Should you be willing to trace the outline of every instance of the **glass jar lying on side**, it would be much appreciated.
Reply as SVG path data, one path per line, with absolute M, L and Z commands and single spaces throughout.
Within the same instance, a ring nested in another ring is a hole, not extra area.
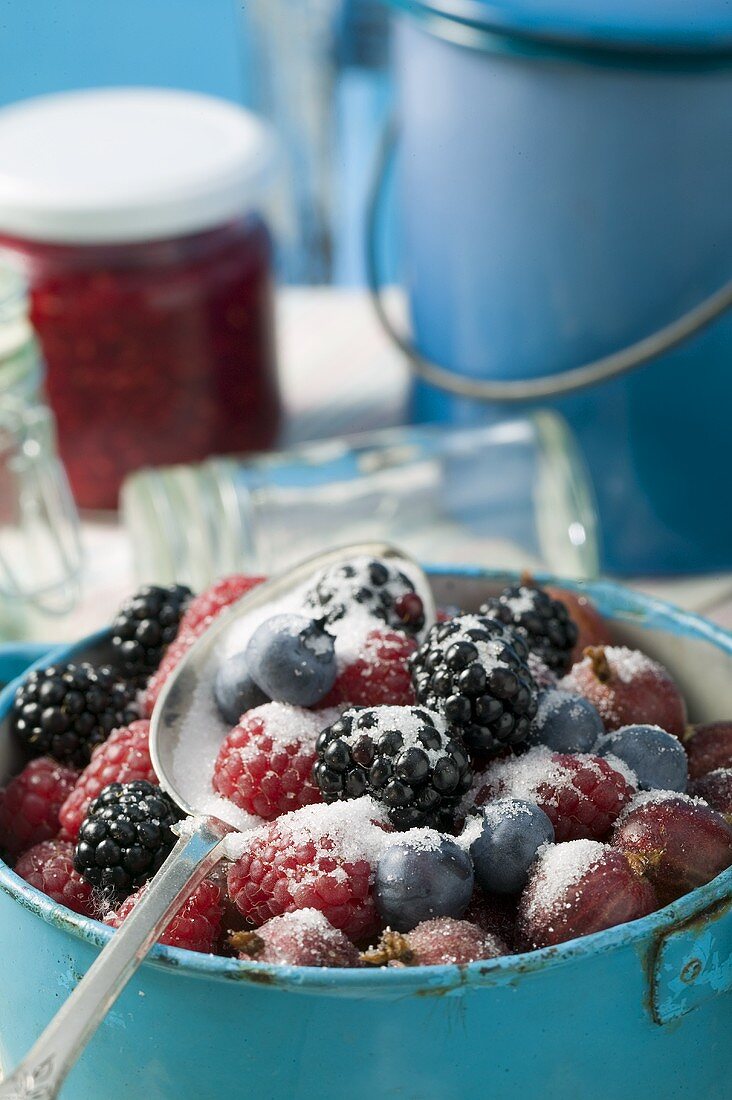
M 32 317 L 47 361 L 49 398 L 57 418 L 60 448 L 78 503 L 89 508 L 114 508 L 124 474 L 143 465 L 201 460 L 209 454 L 265 450 L 275 439 L 279 419 L 272 309 L 272 245 L 263 212 L 273 164 L 273 147 L 268 131 L 242 108 L 185 92 L 109 90 L 51 96 L 0 111 L 0 245 L 26 273 L 32 287 Z
M 598 566 L 594 502 L 584 466 L 564 421 L 554 413 L 544 412 L 493 427 L 457 431 L 438 427 L 409 427 L 309 445 L 264 458 L 211 460 L 201 465 L 139 471 L 126 482 L 122 493 L 123 517 L 132 539 L 139 578 L 168 584 L 176 579 L 200 590 L 216 577 L 234 571 L 272 573 L 329 546 L 377 537 L 394 542 L 427 564 L 473 564 L 498 568 L 541 568 L 578 577 L 595 576 Z
M 71 610 L 78 597 L 81 552 L 77 516 L 64 472 L 56 454 L 54 420 L 42 396 L 43 369 L 39 352 L 29 321 L 26 287 L 17 275 L 0 267 L 0 642 L 21 639 L 42 631 L 41 625 L 48 616 L 59 616 Z

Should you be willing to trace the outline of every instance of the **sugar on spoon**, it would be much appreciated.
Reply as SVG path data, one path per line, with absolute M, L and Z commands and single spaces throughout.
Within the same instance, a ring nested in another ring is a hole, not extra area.
M 319 554 L 251 590 L 222 614 L 194 644 L 166 682 L 152 715 L 150 729 L 150 754 L 160 784 L 189 818 L 178 841 L 134 908 L 12 1074 L 0 1084 L 0 1100 L 50 1100 L 57 1095 L 69 1071 L 135 971 L 182 904 L 224 855 L 224 839 L 235 827 L 235 822 L 212 816 L 190 802 L 191 795 L 178 780 L 173 762 L 186 716 L 187 705 L 206 676 L 214 650 L 233 625 L 254 612 L 293 596 L 318 572 L 336 564 L 363 557 L 380 558 L 405 569 L 418 588 L 424 601 L 426 623 L 434 621 L 434 608 L 426 576 L 412 559 L 387 543 L 373 542 L 350 545 Z

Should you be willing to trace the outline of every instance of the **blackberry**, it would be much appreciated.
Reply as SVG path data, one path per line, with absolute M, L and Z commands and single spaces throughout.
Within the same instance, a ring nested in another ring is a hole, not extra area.
M 313 777 L 327 802 L 370 794 L 387 807 L 388 817 L 397 829 L 405 830 L 418 826 L 432 826 L 445 830 L 454 824 L 459 801 L 472 783 L 472 771 L 466 751 L 460 741 L 448 735 L 441 717 L 417 707 L 380 706 L 371 708 L 355 707 L 346 710 L 337 721 L 321 732 L 316 743 L 317 757 L 313 770 Z
M 143 780 L 123 784 L 115 783 L 108 785 L 90 805 L 85 819 L 81 826 L 74 854 L 74 867 L 93 886 L 112 891 L 117 896 L 126 895 L 140 887 L 156 873 L 172 849 L 176 839 L 171 827 L 184 816 L 171 799 L 160 787 Z
M 141 588 L 121 606 L 112 625 L 112 645 L 117 655 L 120 666 L 129 677 L 147 679 L 159 666 L 166 648 L 176 637 L 183 612 L 192 595 L 191 589 L 183 585 L 173 585 L 166 587 L 152 585 Z
M 329 625 L 343 619 L 354 605 L 362 608 L 375 618 L 394 628 L 416 635 L 423 628 L 425 620 L 423 604 L 412 583 L 406 575 L 384 560 L 363 558 L 336 565 L 323 571 L 312 588 L 305 595 L 305 605 Z
M 522 583 L 507 588 L 498 596 L 488 600 L 480 609 L 481 614 L 504 624 L 524 638 L 531 652 L 535 653 L 556 675 L 563 675 L 572 665 L 572 652 L 579 636 L 578 628 L 570 616 L 566 606 L 561 600 L 553 599 L 545 589 L 530 583 Z
M 11 713 L 11 725 L 16 735 L 32 755 L 51 755 L 57 760 L 83 767 L 88 763 L 93 749 L 106 740 L 113 729 L 125 726 L 138 717 L 134 686 L 121 680 L 118 672 L 107 666 L 95 667 L 87 663 L 52 666 L 31 672 L 27 679 L 17 690 Z
M 524 641 L 493 620 L 477 615 L 460 615 L 446 622 L 434 624 L 422 645 L 409 660 L 418 703 L 444 715 L 449 734 L 462 738 L 469 751 L 481 755 L 494 753 L 504 747 L 518 745 L 526 740 L 537 709 L 537 687 L 526 663 L 527 652 Z

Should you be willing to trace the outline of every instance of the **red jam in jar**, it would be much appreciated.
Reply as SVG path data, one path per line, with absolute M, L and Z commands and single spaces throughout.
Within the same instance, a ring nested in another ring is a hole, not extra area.
M 70 164 L 68 146 L 61 156 L 66 172 L 54 164 L 42 204 L 21 203 L 0 184 L 0 247 L 22 266 L 31 286 L 33 320 L 46 362 L 48 398 L 57 418 L 60 451 L 79 505 L 90 508 L 115 508 L 124 476 L 141 467 L 202 460 L 209 455 L 264 450 L 277 438 L 280 404 L 275 365 L 271 239 L 251 177 L 261 180 L 267 144 L 257 122 L 238 107 L 186 93 L 111 91 L 52 96 L 0 112 L 0 148 L 10 115 L 11 153 L 0 151 L 0 177 L 8 178 L 7 160 L 24 183 L 42 170 L 47 154 L 29 162 L 11 148 L 17 113 L 27 112 L 26 128 L 44 131 L 52 145 L 69 138 L 83 165 Z M 93 139 L 102 126 L 114 152 L 102 165 Z M 129 176 L 117 184 L 111 172 Z

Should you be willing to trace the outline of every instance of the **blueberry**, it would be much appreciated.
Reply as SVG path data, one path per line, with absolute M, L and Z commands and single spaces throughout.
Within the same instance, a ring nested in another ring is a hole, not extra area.
M 468 854 L 449 838 L 443 836 L 435 847 L 405 840 L 388 847 L 377 863 L 374 892 L 377 910 L 385 922 L 398 931 L 409 931 L 424 920 L 442 916 L 460 918 L 466 910 L 473 892 L 474 878 L 472 863 Z
M 594 706 L 581 696 L 553 688 L 541 693 L 536 716 L 532 724 L 527 743 L 531 745 L 545 745 L 554 751 L 563 753 L 590 752 L 604 730 L 602 719 Z
M 335 682 L 337 671 L 333 636 L 326 632 L 321 622 L 293 614 L 279 614 L 267 620 L 259 626 L 250 639 L 246 653 L 253 679 L 271 699 L 304 707 L 311 706 L 320 701 L 330 690 Z
M 479 834 L 471 844 L 470 851 L 473 860 L 476 880 L 483 889 L 500 894 L 513 894 L 522 889 L 526 882 L 529 869 L 542 845 L 554 842 L 554 829 L 548 816 L 535 803 L 515 798 L 505 798 L 486 804 L 481 811 L 482 822 Z
M 687 756 L 683 746 L 677 737 L 654 725 L 628 725 L 598 738 L 594 751 L 601 756 L 615 756 L 625 763 L 636 775 L 639 788 L 643 790 L 656 789 L 685 792 L 688 780 Z
M 218 668 L 214 682 L 214 697 L 220 713 L 226 722 L 232 726 L 237 724 L 242 714 L 251 709 L 269 701 L 268 697 L 258 686 L 251 677 L 248 661 L 244 652 L 240 652 L 226 659 Z

